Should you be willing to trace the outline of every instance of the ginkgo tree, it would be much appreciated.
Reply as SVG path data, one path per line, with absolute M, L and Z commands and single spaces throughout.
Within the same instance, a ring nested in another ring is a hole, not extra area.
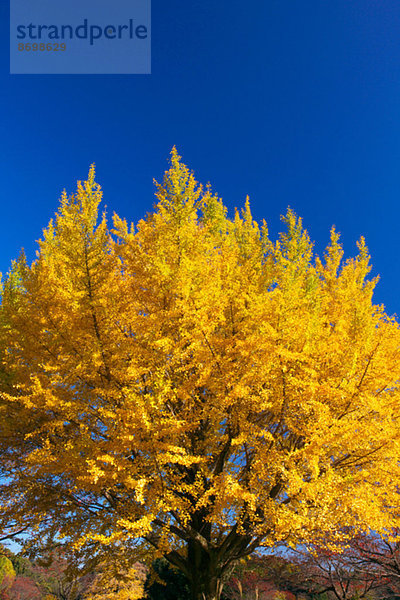
M 357 257 L 344 261 L 342 247 L 334 228 L 324 258 L 318 258 L 301 220 L 290 209 L 284 218 L 285 230 L 275 242 L 270 239 L 265 222 L 261 228 L 252 218 L 249 203 L 230 220 L 223 202 L 207 187 L 200 186 L 174 149 L 163 183 L 156 186 L 156 208 L 134 227 L 116 215 L 109 227 L 105 214 L 97 216 L 102 194 L 92 168 L 73 196 L 63 194 L 58 212 L 43 233 L 36 259 L 30 266 L 22 254 L 4 280 L 0 317 L 1 371 L 1 462 L 0 517 L 3 528 L 31 529 L 29 544 L 63 544 L 83 562 L 97 561 L 130 563 L 163 556 L 188 577 L 193 599 L 218 600 L 224 580 L 236 562 L 259 547 L 283 542 L 292 545 L 343 530 L 390 532 L 397 518 L 400 445 L 400 335 L 398 323 L 371 300 L 376 280 L 369 280 L 369 254 L 362 238 Z

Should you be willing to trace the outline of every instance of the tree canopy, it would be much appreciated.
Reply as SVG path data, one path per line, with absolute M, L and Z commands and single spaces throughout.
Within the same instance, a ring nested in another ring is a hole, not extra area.
M 286 229 L 275 242 L 270 239 L 265 222 L 261 227 L 252 218 L 249 202 L 231 220 L 221 200 L 207 187 L 200 186 L 174 149 L 162 184 L 157 184 L 155 209 L 135 227 L 114 214 L 111 229 L 104 214 L 97 217 L 102 194 L 93 169 L 70 198 L 64 191 L 58 212 L 43 233 L 36 259 L 30 266 L 22 253 L 4 280 L 0 313 L 1 375 L 1 522 L 4 529 L 30 527 L 30 544 L 62 544 L 84 562 L 116 556 L 126 567 L 134 561 L 164 557 L 188 577 L 193 598 L 219 598 L 223 579 L 237 560 L 258 548 L 284 542 L 292 545 L 349 527 L 359 531 L 389 532 L 395 524 L 399 477 L 400 337 L 398 322 L 371 301 L 376 280 L 369 280 L 369 254 L 362 238 L 357 257 L 344 261 L 338 233 L 333 229 L 324 258 L 314 257 L 312 244 L 300 218 L 290 209 L 283 219 Z

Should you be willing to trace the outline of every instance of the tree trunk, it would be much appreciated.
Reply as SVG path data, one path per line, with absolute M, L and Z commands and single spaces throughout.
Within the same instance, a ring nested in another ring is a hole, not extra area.
M 203 581 L 194 583 L 192 581 L 190 585 L 191 591 L 191 600 L 220 600 L 222 591 L 222 583 L 220 579 L 210 579 L 212 580 L 203 579 Z
M 190 574 L 190 578 L 189 582 L 191 593 L 191 600 L 220 600 L 223 586 L 222 579 L 222 571 L 212 556 L 207 552 L 195 541 L 191 541 L 188 545 L 188 559 Z

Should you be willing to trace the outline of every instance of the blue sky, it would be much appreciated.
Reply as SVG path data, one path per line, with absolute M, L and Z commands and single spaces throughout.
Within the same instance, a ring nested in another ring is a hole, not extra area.
M 35 242 L 57 208 L 61 190 L 74 191 L 76 180 L 86 177 L 90 163 L 96 162 L 97 178 L 103 189 L 108 210 L 135 222 L 153 207 L 153 177 L 161 180 L 173 144 L 201 182 L 210 182 L 232 212 L 249 194 L 254 217 L 266 219 L 274 237 L 280 228 L 279 216 L 290 205 L 302 218 L 321 255 L 328 241 L 332 223 L 341 232 L 347 256 L 356 253 L 355 240 L 365 234 L 376 274 L 382 275 L 374 299 L 385 304 L 389 313 L 400 313 L 400 269 L 398 232 L 400 217 L 400 5 L 399 0 L 291 0 L 287 3 L 280 0 L 152 0 L 152 75 L 9 75 L 9 3 L 3 0 L 0 5 L 1 38 L 0 69 L 1 197 L 0 271 L 6 271 L 22 246 L 33 259 Z

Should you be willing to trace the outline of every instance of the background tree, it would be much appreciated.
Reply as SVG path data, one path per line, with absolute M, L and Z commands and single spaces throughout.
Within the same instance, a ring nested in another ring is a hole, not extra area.
M 101 569 L 95 576 L 87 591 L 84 595 L 85 600 L 138 600 L 145 597 L 144 586 L 146 578 L 146 572 L 141 564 L 134 565 L 125 572 L 110 573 L 108 569 L 104 565 Z
M 322 588 L 317 582 L 316 570 L 314 565 L 310 568 L 308 555 L 297 552 L 288 553 L 285 548 L 284 557 L 278 553 L 273 555 L 262 553 L 250 557 L 246 560 L 242 560 L 236 567 L 230 578 L 225 584 L 222 596 L 223 600 L 231 600 L 235 598 L 248 598 L 252 600 L 256 597 L 260 600 L 271 599 L 280 594 L 290 598 L 313 598 L 314 596 L 320 600 L 327 600 Z
M 82 574 L 79 569 L 74 569 L 74 564 L 70 565 L 67 557 L 63 556 L 63 553 L 58 550 L 37 559 L 31 566 L 30 576 L 39 586 L 42 592 L 50 595 L 59 600 L 82 600 L 87 590 L 92 584 L 96 576 L 94 572 Z
M 43 595 L 37 582 L 29 577 L 23 576 L 17 576 L 15 579 L 11 588 L 9 591 L 9 600 L 41 600 Z
M 180 571 L 171 567 L 166 559 L 157 559 L 153 565 L 153 573 L 149 574 L 145 585 L 146 597 L 150 600 L 190 600 L 190 591 L 187 577 Z
M 324 261 L 313 257 L 312 244 L 300 221 L 290 209 L 284 219 L 286 230 L 274 244 L 253 219 L 248 205 L 230 221 L 221 200 L 197 183 L 174 149 L 171 166 L 157 192 L 156 210 L 134 228 L 115 215 L 113 231 L 109 231 L 105 215 L 97 222 L 101 191 L 94 179 L 94 168 L 72 197 L 63 194 L 60 209 L 41 239 L 37 258 L 29 267 L 23 254 L 5 279 L 1 309 L 2 376 L 1 381 L 1 519 L 4 527 L 31 527 L 31 544 L 63 544 L 89 569 L 96 560 L 129 562 L 164 557 L 189 578 L 192 599 L 217 599 L 234 564 L 260 546 L 313 540 L 317 534 L 338 531 L 344 527 L 380 531 L 393 527 L 399 477 L 400 335 L 397 321 L 371 302 L 375 281 L 368 281 L 369 257 L 364 241 L 360 240 L 358 257 L 344 262 L 338 234 L 333 230 Z
M 391 589 L 391 595 L 400 595 L 400 542 L 376 535 L 364 535 L 360 534 L 351 540 L 350 547 L 355 560 L 357 560 L 361 568 L 370 571 L 377 571 L 382 577 L 386 579 Z
M 4 555 L 0 555 L 0 597 L 6 598 L 11 587 L 15 579 L 16 574 L 14 568 L 10 559 Z
M 297 553 L 299 558 L 297 562 L 306 576 L 303 580 L 308 595 L 318 597 L 323 594 L 331 600 L 355 600 L 379 598 L 386 598 L 387 581 L 377 569 L 365 569 L 351 547 L 344 544 L 333 551 L 329 547 L 315 546 L 305 552 Z
M 342 561 L 347 564 L 348 570 L 353 570 L 364 575 L 364 579 L 374 582 L 374 587 L 379 589 L 381 597 L 387 597 L 394 598 L 400 596 L 400 543 L 389 537 L 380 536 L 374 533 L 369 535 L 363 534 L 358 534 L 351 539 L 343 550 L 342 557 Z
M 74 570 L 70 572 L 69 565 L 60 552 L 53 552 L 50 556 L 42 557 L 37 556 L 32 560 L 20 554 L 14 554 L 11 550 L 0 546 L 0 552 L 10 560 L 15 573 L 10 585 L 10 578 L 0 584 L 2 591 L 0 595 L 1 600 L 20 600 L 24 598 L 46 600 L 82 600 L 96 574 L 89 574 L 79 577 Z
M 222 598 L 228 600 L 271 600 L 281 594 L 284 600 L 286 600 L 285 596 L 285 592 L 281 592 L 274 582 L 262 575 L 258 569 L 246 568 L 233 575 L 225 584 L 224 589 L 222 594 Z

